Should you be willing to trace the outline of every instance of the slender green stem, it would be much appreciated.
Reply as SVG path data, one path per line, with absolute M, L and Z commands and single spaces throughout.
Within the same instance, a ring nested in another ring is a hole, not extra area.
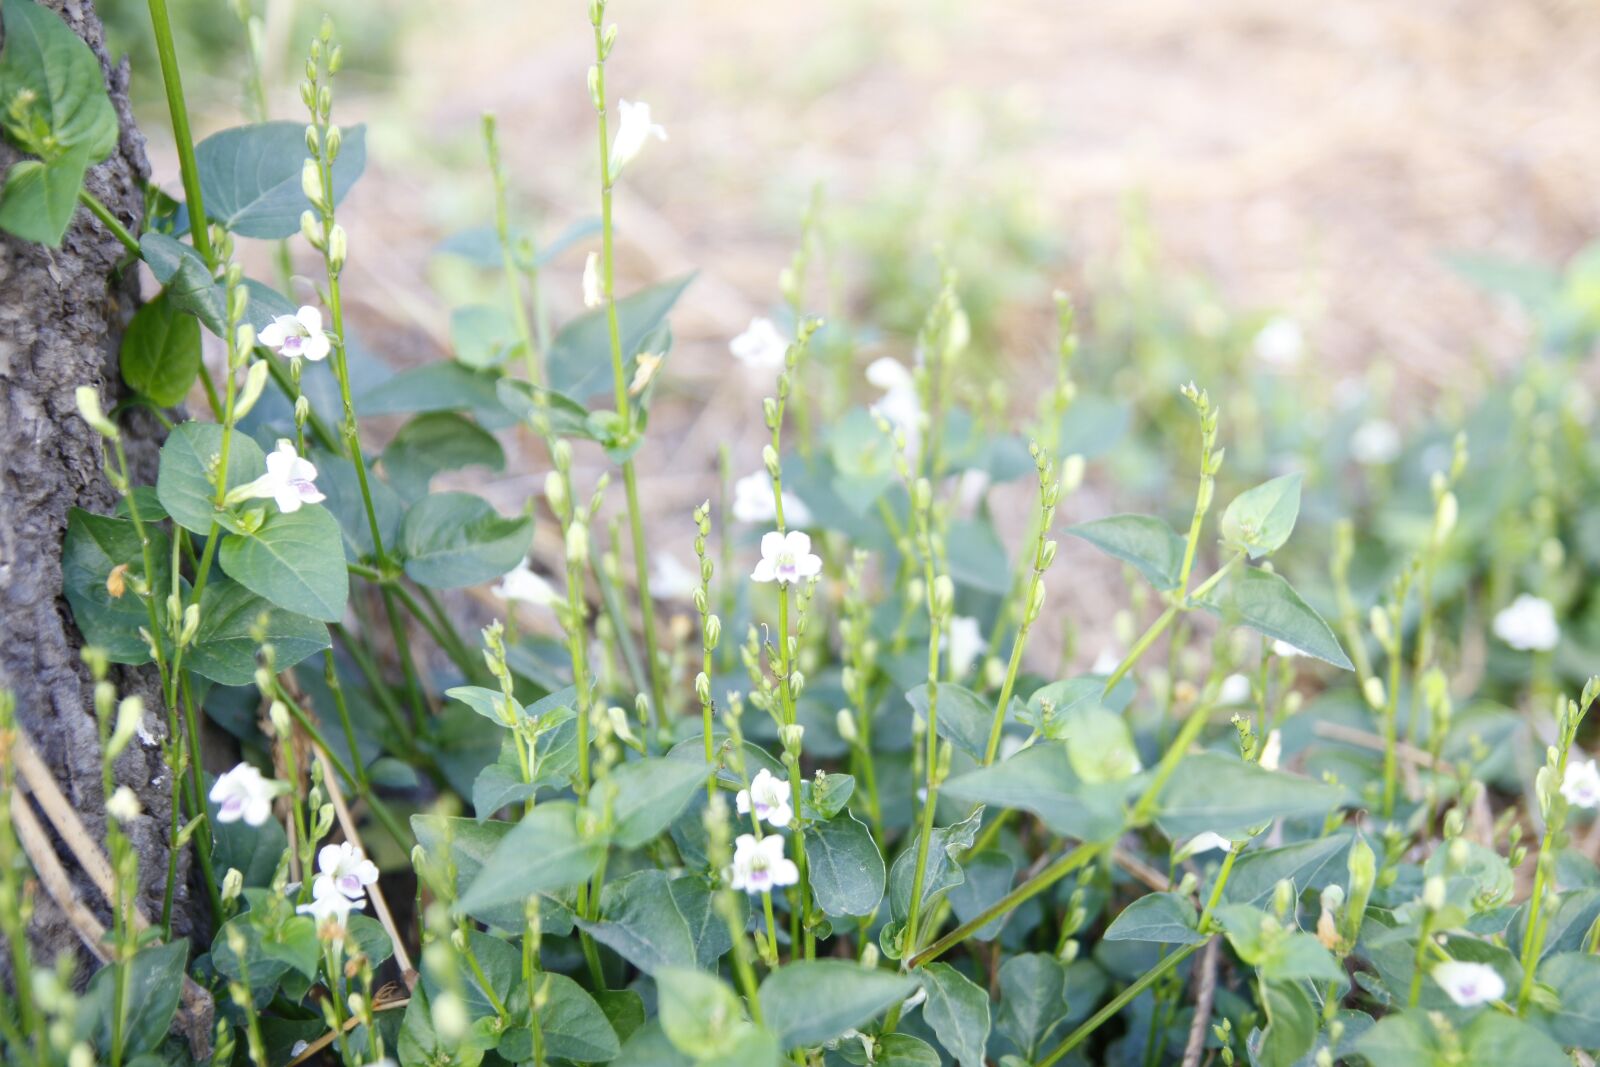
M 1200 949 L 1206 942 L 1202 941 L 1185 946 L 1163 959 L 1153 968 L 1127 987 L 1075 1030 L 1043 1058 L 1036 1061 L 1036 1067 L 1051 1067 L 1079 1045 L 1101 1026 L 1146 989 Z
M 139 242 L 105 205 L 85 188 L 80 188 L 78 198 L 125 248 L 137 256 L 141 251 Z
M 196 250 L 209 266 L 215 264 L 203 201 L 202 190 L 189 119 L 166 0 L 147 0 L 163 81 L 191 226 L 191 238 Z

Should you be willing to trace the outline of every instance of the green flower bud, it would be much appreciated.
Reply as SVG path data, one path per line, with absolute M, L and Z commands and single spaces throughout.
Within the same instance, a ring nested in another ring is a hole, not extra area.
M 88 385 L 78 386 L 75 392 L 75 399 L 80 416 L 97 432 L 107 439 L 115 441 L 119 438 L 120 432 L 116 425 L 105 416 L 97 389 Z
M 849 708 L 840 708 L 836 714 L 836 729 L 842 739 L 852 744 L 859 738 L 858 728 L 853 714 Z
M 952 579 L 947 575 L 940 575 L 935 579 L 933 591 L 933 608 L 935 615 L 942 619 L 948 617 L 952 611 L 955 592 Z
M 348 251 L 348 245 L 346 233 L 341 225 L 335 224 L 329 231 L 327 252 L 330 269 L 337 274 L 342 270 L 346 262 Z
M 575 520 L 568 527 L 565 540 L 566 555 L 569 562 L 573 565 L 582 568 L 588 564 L 590 549 L 586 523 L 581 520 Z
M 234 414 L 235 419 L 241 419 L 251 411 L 261 396 L 268 376 L 269 366 L 265 360 L 258 360 L 251 363 L 246 373 L 243 386 L 235 403 Z M 254 341 L 254 330 L 248 323 L 239 328 L 240 351 L 249 351 Z M 250 345 L 244 344 L 247 332 Z
M 321 173 L 319 164 L 315 159 L 309 158 L 303 163 L 301 178 L 302 191 L 307 200 L 319 209 L 323 207 L 323 190 Z

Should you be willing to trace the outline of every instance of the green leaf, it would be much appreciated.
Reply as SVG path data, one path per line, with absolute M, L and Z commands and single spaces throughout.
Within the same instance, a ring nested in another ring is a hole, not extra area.
M 961 883 L 965 877 L 957 858 L 972 847 L 984 810 L 980 807 L 958 823 L 934 829 L 930 838 L 923 881 L 922 907 L 925 913 L 950 888 Z M 915 864 L 918 848 L 916 838 L 908 840 L 892 866 L 889 878 L 890 897 L 893 915 L 896 920 L 903 920 L 907 915 L 915 879 Z
M 1052 832 L 1086 841 L 1102 840 L 1121 832 L 1124 821 L 1124 801 L 1129 787 L 1120 781 L 1094 787 L 1082 780 L 1074 770 L 1065 745 L 1059 742 L 1040 742 L 999 763 L 959 775 L 947 781 L 942 794 L 953 799 L 1028 811 L 1040 817 Z
M 240 686 L 253 684 L 257 664 L 256 653 L 260 643 L 253 633 L 261 623 L 265 642 L 273 646 L 276 668 L 282 671 L 331 646 L 327 628 L 322 622 L 278 608 L 242 586 L 222 578 L 213 578 L 203 591 L 200 604 L 200 625 L 184 665 L 221 685 Z
M 1555 1006 L 1545 1007 L 1537 997 L 1532 1002 L 1533 1010 L 1548 1033 L 1563 1045 L 1591 1049 L 1600 1047 L 1600 957 L 1584 952 L 1568 952 L 1546 958 L 1537 971 L 1538 982 L 1548 987 L 1555 997 Z
M 414 990 L 402 1020 L 400 1033 L 397 1043 L 397 1051 L 402 1067 L 419 1067 L 423 1065 L 448 1064 L 452 1067 L 478 1067 L 484 1056 L 484 1050 L 474 1043 L 471 1033 L 463 1039 L 445 1039 L 438 1034 L 433 1024 L 430 1000 L 425 990 Z
M 1326 622 L 1303 600 L 1283 578 L 1272 572 L 1257 568 L 1248 568 L 1225 582 L 1226 592 L 1219 588 L 1212 589 L 1201 601 L 1203 608 L 1227 622 L 1243 624 L 1270 638 L 1283 641 L 1304 653 L 1346 670 L 1354 667 Z
M 775 1032 L 784 1050 L 818 1045 L 836 1038 L 848 1030 L 859 1028 L 913 993 L 918 985 L 913 978 L 843 960 L 812 960 L 793 962 L 770 973 L 760 986 L 759 996 L 764 1024 Z
M 156 494 L 163 507 L 179 526 L 203 536 L 209 533 L 214 522 L 230 530 L 242 529 L 228 510 L 218 510 L 213 505 L 216 495 L 214 471 L 220 459 L 223 430 L 218 424 L 191 421 L 179 425 L 172 430 L 161 450 Z M 244 433 L 236 431 L 230 441 L 226 489 L 230 490 L 253 481 L 265 473 L 265 459 L 259 446 Z
M 988 995 L 984 990 L 947 963 L 933 963 L 917 972 L 927 996 L 922 1009 L 924 1019 L 934 1031 L 940 1043 L 962 1067 L 984 1067 L 986 1049 L 990 1028 L 990 1007 Z
M 451 411 L 420 414 L 401 428 L 382 453 L 381 461 L 389 484 L 408 502 L 425 495 L 432 477 L 442 472 L 480 466 L 498 472 L 505 468 L 505 452 L 494 437 L 475 423 Z
M 226 294 L 197 250 L 170 236 L 152 231 L 140 236 L 141 255 L 164 290 L 174 308 L 194 315 L 214 334 L 221 336 L 225 330 L 226 316 Z
M 452 351 L 459 361 L 473 368 L 491 368 L 503 363 L 520 344 L 517 328 L 510 317 L 500 306 L 475 304 L 453 309 L 450 320 L 450 334 Z
M 472 1020 L 498 1017 L 494 1002 L 504 1003 L 523 987 L 520 950 L 506 941 L 482 931 L 471 930 L 469 934 L 472 953 L 482 973 L 482 980 L 471 967 L 460 966 L 459 977 L 463 985 L 462 999 Z M 430 999 L 436 998 L 443 989 L 449 988 L 449 978 L 436 972 L 425 954 L 421 972 L 422 985 Z M 446 967 L 457 966 L 449 957 L 444 957 Z
M 14 163 L 7 172 L 4 188 L 0 192 L 0 228 L 24 240 L 59 248 L 76 209 L 78 197 L 89 162 L 86 148 L 70 148 L 51 161 L 23 160 Z
M 470 412 L 486 430 L 506 429 L 517 421 L 515 415 L 501 402 L 497 385 L 501 375 L 497 371 L 474 369 L 454 360 L 427 364 L 395 374 L 357 397 L 355 405 L 361 415 L 400 414 L 462 410 Z
M 242 873 L 245 887 L 264 887 L 269 885 L 287 846 L 287 838 L 283 825 L 274 820 L 269 820 L 255 828 L 242 820 L 226 823 L 217 820 L 219 805 L 208 801 L 209 824 L 212 828 L 215 845 L 213 856 L 217 869 L 237 869 Z
M 1274 819 L 1324 815 L 1338 807 L 1345 793 L 1339 787 L 1262 768 L 1219 753 L 1204 752 L 1186 758 L 1177 767 L 1159 797 L 1158 825 L 1172 838 L 1183 838 L 1208 830 L 1227 836 L 1243 835 L 1247 830 Z
M 433 588 L 454 588 L 482 583 L 499 577 L 515 568 L 526 556 L 533 534 L 533 517 L 503 518 L 488 502 L 472 494 L 452 492 L 428 495 L 411 507 L 402 523 L 400 544 L 406 575 L 419 584 Z
M 1310 1051 L 1315 1040 L 1318 1026 L 1316 1011 L 1299 985 L 1275 982 L 1263 982 L 1263 1006 L 1269 1023 L 1259 1037 L 1259 1051 L 1254 1058 L 1260 1067 L 1293 1067 Z M 1410 1066 L 1412 1061 L 1396 1061 Z M 1257 1035 L 1252 1035 L 1252 1044 Z
M 884 862 L 868 828 L 847 811 L 831 819 L 813 824 L 806 832 L 804 843 L 811 887 L 819 907 L 829 916 L 863 916 L 871 914 L 882 899 L 886 878 Z
M 1187 898 L 1171 892 L 1156 892 L 1136 899 L 1118 914 L 1103 935 L 1105 940 L 1124 940 L 1176 944 L 1195 944 L 1206 940 L 1197 927 L 1198 917 L 1193 905 Z
M 156 1049 L 167 1035 L 178 1007 L 188 956 L 188 939 L 142 948 L 128 964 L 125 992 L 126 1013 L 124 1017 L 122 1038 L 125 1055 L 134 1056 Z M 84 995 L 77 1024 L 79 1039 L 89 1039 L 107 1055 L 112 1047 L 112 1011 L 115 1001 L 115 968 L 106 967 L 94 974 Z
M 1529 1023 L 1486 1009 L 1457 1031 L 1457 1037 L 1448 1053 L 1427 1013 L 1419 1011 L 1394 1012 L 1381 1020 L 1355 1043 L 1354 1049 L 1373 1064 L 1412 1067 L 1533 1067 L 1570 1067 L 1570 1060 L 1560 1046 Z
M 1006 551 L 991 523 L 982 519 L 958 519 L 950 522 L 945 545 L 951 578 L 959 585 L 985 593 L 1003 595 L 1010 589 L 1011 570 Z
M 717 909 L 713 888 L 699 875 L 687 874 L 671 879 L 670 888 L 675 906 L 685 921 L 696 949 L 696 958 L 701 968 L 714 971 L 720 959 L 733 945 L 727 922 Z M 742 917 L 747 910 L 747 896 L 737 893 L 734 898 Z
M 1240 494 L 1228 506 L 1221 519 L 1220 530 L 1224 542 L 1232 548 L 1246 550 L 1251 560 L 1272 554 L 1286 542 L 1293 530 L 1300 507 L 1302 474 L 1295 473 L 1272 479 Z
M 599 394 L 611 395 L 613 390 L 613 372 L 607 308 L 597 308 L 579 316 L 565 325 L 556 335 L 546 356 L 547 383 L 555 391 L 580 401 Z M 665 322 L 668 314 L 695 275 L 689 274 L 642 290 L 616 301 L 624 376 L 631 379 L 633 360 L 643 345 Z
M 302 167 L 308 156 L 305 125 L 299 122 L 277 121 L 230 128 L 211 135 L 194 147 L 205 209 L 210 219 L 239 236 L 266 239 L 285 239 L 299 234 L 301 214 L 312 207 L 301 188 Z M 332 169 L 335 203 L 341 202 L 365 168 L 365 125 L 342 127 L 342 145 Z
M 35 95 L 28 117 L 41 120 L 56 148 L 79 148 L 87 164 L 101 161 L 114 149 L 119 133 L 118 121 L 107 92 L 100 62 L 88 45 L 53 12 L 29 0 L 6 0 L 0 9 L 4 22 L 4 49 L 0 51 L 0 98 L 9 105 L 19 92 L 30 91 Z
M 684 916 L 679 912 L 665 872 L 648 868 L 609 882 L 602 889 L 600 921 L 576 920 L 580 927 L 645 973 L 653 975 L 666 968 L 693 967 L 697 962 L 697 947 Z
M 639 848 L 664 830 L 677 816 L 691 797 L 702 791 L 711 768 L 679 759 L 646 757 L 617 765 L 589 796 L 589 807 L 599 815 L 609 802 L 613 816 L 612 837 L 616 844 L 626 848 Z
M 123 335 L 120 359 L 122 378 L 128 386 L 160 406 L 169 408 L 182 402 L 200 371 L 201 339 L 199 324 L 193 317 L 176 311 L 164 293 L 138 310 Z
M 339 524 L 329 511 L 317 505 L 306 505 L 292 513 L 273 512 L 256 532 L 231 534 L 223 539 L 218 559 L 224 572 L 242 585 L 285 610 L 326 622 L 339 622 L 343 618 L 348 598 L 348 578 Z
M 981 763 L 984 758 L 995 709 L 972 691 L 953 683 L 941 682 L 938 687 L 937 720 L 937 733 Z M 929 717 L 929 686 L 925 683 L 906 692 L 906 699 L 926 722 Z
M 875 1067 L 939 1067 L 942 1061 L 938 1052 L 923 1040 L 906 1034 L 893 1033 L 880 1036 L 877 1040 Z
M 461 913 L 476 914 L 495 905 L 514 902 L 520 905 L 530 896 L 575 885 L 589 879 L 605 850 L 604 839 L 583 835 L 578 826 L 578 809 L 570 802 L 554 801 L 540 804 L 507 832 L 487 855 L 470 883 L 464 870 L 460 876 L 465 887 L 456 906 Z M 474 832 L 466 827 L 490 827 L 492 823 L 477 824 L 469 820 L 453 820 L 452 835 L 457 837 Z M 538 862 L 530 865 L 528 857 L 538 857 Z
M 621 1052 L 618 1037 L 604 1011 L 591 995 L 572 979 L 554 972 L 545 972 L 535 985 L 543 989 L 546 1000 L 538 1015 L 546 1054 L 551 1057 L 587 1063 L 605 1062 L 615 1058 Z
M 716 977 L 688 968 L 662 968 L 656 976 L 660 1027 L 673 1047 L 698 1062 L 729 1053 L 755 1028 L 745 1017 L 743 1005 L 732 989 Z M 643 1064 L 661 1062 L 658 1058 L 628 1061 Z
M 146 525 L 154 573 L 146 576 L 143 551 L 137 531 L 131 520 L 108 518 L 74 508 L 69 513 L 61 560 L 63 589 L 85 643 L 102 648 L 113 662 L 137 665 L 150 661 L 149 649 L 138 629 L 151 626 L 147 606 L 132 589 L 131 582 L 142 577 L 162 600 L 170 590 L 170 539 L 161 529 Z M 123 595 L 114 598 L 106 587 L 112 569 L 126 564 Z
M 964 862 L 964 881 L 950 890 L 949 899 L 957 918 L 963 922 L 975 920 L 989 907 L 997 902 L 1010 890 L 1015 874 L 1015 863 L 1011 856 L 996 849 L 991 849 L 966 858 Z M 1008 915 L 1003 914 L 991 919 L 972 933 L 972 939 L 982 941 L 992 940 L 1004 925 Z
M 995 1027 L 1030 1059 L 1053 1028 L 1067 1014 L 1065 965 L 1054 956 L 1041 953 L 1027 953 L 1010 957 L 1000 966 L 999 977 L 1001 996 Z
M 1223 894 L 1224 902 L 1263 906 L 1271 897 L 1278 882 L 1287 879 L 1301 891 L 1319 890 L 1334 881 L 1343 881 L 1346 854 L 1353 836 L 1348 832 L 1316 839 L 1247 852 L 1237 857 Z M 1333 877 L 1324 877 L 1326 871 Z
M 802 780 L 801 788 L 802 800 L 800 807 L 803 817 L 820 821 L 830 820 L 845 809 L 855 790 L 855 778 L 849 774 L 835 773 L 825 773 L 808 780 Z
M 1179 583 L 1186 542 L 1165 523 L 1155 518 L 1141 515 L 1122 514 L 1067 527 L 1066 533 L 1086 541 L 1108 554 L 1132 565 L 1159 590 L 1175 589 Z

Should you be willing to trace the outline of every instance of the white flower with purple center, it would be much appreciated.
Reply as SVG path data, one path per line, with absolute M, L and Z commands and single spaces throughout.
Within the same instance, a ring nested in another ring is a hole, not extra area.
M 286 439 L 278 439 L 276 450 L 266 456 L 266 473 L 255 480 L 230 491 L 226 500 L 232 504 L 246 499 L 265 498 L 273 499 L 281 512 L 288 514 L 296 512 L 304 504 L 321 502 L 326 499 L 324 494 L 316 488 L 317 468 L 308 460 L 301 457 L 292 442 Z
M 1449 961 L 1435 965 L 1430 974 L 1455 1004 L 1462 1007 L 1474 1007 L 1500 999 L 1506 991 L 1505 982 L 1495 969 L 1487 964 L 1461 961 Z
M 1523 593 L 1495 616 L 1492 626 L 1494 634 L 1511 647 L 1520 651 L 1551 651 L 1559 642 L 1561 633 L 1552 604 L 1548 600 Z
M 348 842 L 325 845 L 318 853 L 319 874 L 316 881 L 327 880 L 337 891 L 353 901 L 359 901 L 364 897 L 366 888 L 377 881 L 379 873 L 375 865 L 365 857 L 362 850 Z
M 229 823 L 242 820 L 252 826 L 261 826 L 272 817 L 272 803 L 279 791 L 279 782 L 265 778 L 255 766 L 243 762 L 217 778 L 209 794 L 209 799 L 220 806 L 217 815 L 218 822 Z
M 793 816 L 790 783 L 772 774 L 762 767 L 751 781 L 749 789 L 738 791 L 735 804 L 740 815 L 749 815 L 753 809 L 756 816 L 773 826 L 782 827 L 788 826 Z
M 297 913 L 312 916 L 319 926 L 331 920 L 335 921 L 342 925 L 350 912 L 364 909 L 366 901 L 364 896 L 355 899 L 345 896 L 330 879 L 320 876 L 312 882 L 313 901 L 297 906 Z
M 783 366 L 787 355 L 787 342 L 771 319 L 764 317 L 753 318 L 746 330 L 731 340 L 729 347 L 731 354 L 748 367 L 755 370 L 775 370 Z
M 644 102 L 633 103 L 626 100 L 618 100 L 619 124 L 609 153 L 610 177 L 614 179 L 626 164 L 636 157 L 649 138 L 653 136 L 664 143 L 668 138 L 664 127 L 653 122 L 650 106 Z
M 771 476 L 764 469 L 738 479 L 734 484 L 734 499 L 731 510 L 734 518 L 739 522 L 755 524 L 775 522 L 776 510 Z M 782 494 L 782 503 L 786 525 L 805 526 L 812 524 L 813 516 L 802 500 L 786 488 Z
M 1594 760 L 1568 762 L 1560 789 L 1561 794 L 1571 805 L 1587 809 L 1593 809 L 1600 805 L 1600 770 Z
M 328 357 L 332 344 L 322 328 L 322 315 L 315 306 L 301 306 L 294 315 L 279 315 L 260 331 L 257 341 L 287 358 L 302 358 L 315 362 Z
M 736 838 L 733 862 L 728 872 L 730 888 L 744 891 L 752 895 L 794 884 L 799 880 L 799 874 L 796 864 L 784 856 L 784 837 L 775 834 L 767 835 L 758 841 L 753 835 L 745 834 Z
M 782 586 L 819 575 L 823 566 L 820 557 L 810 551 L 811 543 L 808 535 L 800 531 L 779 532 L 772 531 L 763 535 L 761 543 L 762 558 L 757 564 L 751 576 L 757 582 L 777 582 Z

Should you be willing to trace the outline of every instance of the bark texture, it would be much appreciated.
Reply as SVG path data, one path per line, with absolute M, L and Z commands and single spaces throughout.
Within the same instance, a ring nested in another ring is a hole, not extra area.
M 117 498 L 103 474 L 101 441 L 76 414 L 74 389 L 86 383 L 98 386 L 108 411 L 124 392 L 116 360 L 122 331 L 138 303 L 137 264 L 124 264 L 125 249 L 88 211 L 79 208 L 59 250 L 0 235 L 0 637 L 0 685 L 16 696 L 19 720 L 92 835 L 103 842 L 105 816 L 91 680 L 80 659 L 81 640 L 62 592 L 61 548 L 69 511 L 74 506 L 104 514 L 112 512 Z M 147 706 L 145 730 L 118 762 L 116 778 L 137 792 L 146 813 L 128 829 L 141 860 L 141 907 L 158 922 L 167 872 L 171 785 L 157 743 L 166 730 L 156 673 L 148 668 L 114 670 L 113 679 L 122 694 L 141 694 Z M 106 53 L 102 27 L 90 0 L 41 0 L 85 40 L 100 60 L 120 125 L 119 143 L 109 158 L 89 170 L 86 187 L 136 234 L 144 203 L 139 181 L 148 173 L 143 138 L 135 128 L 127 100 L 128 65 L 113 65 Z M 40 893 L 32 936 L 39 959 L 82 948 L 60 909 Z M 123 421 L 135 483 L 153 484 L 159 444 L 158 424 L 145 416 Z M 81 899 L 104 920 L 109 907 L 80 872 L 73 874 Z M 190 928 L 188 879 L 180 877 L 175 913 L 179 933 Z M 0 142 L 0 171 L 18 158 L 14 150 Z M 93 970 L 85 956 L 79 976 Z

